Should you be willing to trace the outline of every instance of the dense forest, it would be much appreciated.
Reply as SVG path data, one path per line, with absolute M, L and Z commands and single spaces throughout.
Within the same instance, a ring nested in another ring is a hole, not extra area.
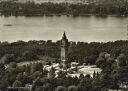
M 8 16 L 12 16 L 10 15 L 17 16 L 23 16 L 21 15 L 28 16 L 41 16 L 48 15 L 46 16 L 59 15 L 75 16 L 84 15 L 96 15 L 105 16 L 109 15 L 126 16 L 128 15 L 128 1 L 126 0 L 110 0 L 112 1 L 104 0 L 100 2 L 94 3 L 83 4 L 81 3 L 76 4 L 62 3 L 50 3 L 52 2 L 46 3 L 42 3 L 40 4 L 32 2 L 21 3 L 12 1 L 6 1 L 0 2 L 0 9 L 1 15 Z
M 12 42 L 14 43 L 4 42 L 0 42 L 0 62 L 7 64 L 11 62 L 15 62 L 19 63 L 20 62 L 26 61 L 43 60 L 41 61 L 46 60 L 43 58 L 49 58 L 54 60 L 49 60 L 51 63 L 51 61 L 55 62 L 59 62 L 60 60 L 60 40 L 55 42 L 52 42 L 52 40 L 43 41 L 43 40 L 38 41 L 34 40 L 32 40 L 27 42 L 22 41 Z M 96 60 L 101 52 L 106 52 L 112 55 L 113 58 L 117 58 L 121 53 L 126 53 L 124 54 L 128 55 L 128 41 L 126 40 L 119 40 L 121 41 L 109 42 L 105 42 L 107 43 L 101 42 L 89 42 L 91 43 L 83 42 L 75 42 L 71 41 L 70 40 L 68 49 L 67 58 L 68 62 L 73 62 L 73 61 L 77 62 L 81 64 L 83 63 L 90 64 L 95 64 Z
M 74 53 L 71 54 L 73 57 L 76 53 L 78 58 L 80 54 L 88 57 L 86 53 L 90 53 L 90 57 L 95 57 L 94 55 L 98 56 L 99 57 L 95 58 L 97 67 L 101 68 L 102 69 L 101 73 L 98 73 L 94 72 L 92 78 L 88 73 L 85 77 L 81 72 L 79 79 L 78 77 L 65 76 L 70 72 L 68 71 L 61 71 L 61 70 L 57 73 L 58 75 L 59 76 L 55 77 L 55 73 L 56 69 L 51 67 L 50 71 L 44 69 L 44 64 L 40 63 L 29 64 L 27 65 L 21 66 L 17 66 L 17 65 L 13 58 L 13 61 L 9 63 L 8 67 L 7 67 L 2 63 L 0 63 L 0 90 L 3 91 L 7 91 L 7 87 L 25 87 L 27 83 L 32 85 L 32 91 L 108 91 L 108 89 L 115 89 L 118 91 L 118 89 L 123 89 L 120 91 L 127 91 L 128 89 L 122 87 L 128 85 L 128 68 L 127 51 L 127 47 L 128 41 L 115 41 L 117 42 L 99 43 L 89 43 L 79 42 L 76 44 L 72 44 L 73 49 Z M 57 52 L 57 46 L 56 48 L 57 43 L 40 41 L 23 42 L 19 41 L 21 42 L 9 43 L 1 43 L 1 52 L 2 56 L 7 54 L 3 54 L 8 51 L 8 53 L 13 53 L 15 52 L 17 56 L 24 51 L 28 51 L 27 53 L 27 57 L 29 58 L 28 54 L 29 55 L 34 55 L 29 57 L 34 57 L 36 59 L 35 55 L 45 55 L 54 56 Z M 32 50 L 36 49 L 37 45 L 39 48 L 39 44 L 41 49 L 39 49 L 38 47 L 38 52 L 34 51 L 29 51 L 27 50 Z M 48 49 L 44 51 L 39 51 L 40 50 L 45 46 L 46 44 Z M 30 91 L 26 89 L 21 91 Z M 73 70 L 77 72 L 77 69 Z M 98 51 L 102 53 L 99 54 Z M 103 51 L 108 51 L 106 52 L 101 52 Z M 108 52 L 112 54 L 110 54 L 106 53 Z M 52 52 L 54 55 L 51 55 Z M 51 52 L 50 54 L 47 52 Z M 45 52 L 44 53 L 44 54 L 41 53 Z M 28 43 L 27 45 L 25 44 Z M 21 50 L 23 51 L 18 51 Z M 81 55 L 80 58 L 81 60 Z

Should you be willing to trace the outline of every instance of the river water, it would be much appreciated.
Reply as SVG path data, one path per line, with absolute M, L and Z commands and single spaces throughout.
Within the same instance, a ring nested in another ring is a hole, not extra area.
M 60 40 L 64 31 L 66 32 L 67 36 L 70 41 L 79 41 L 92 42 L 96 41 L 101 42 L 113 41 L 120 40 L 126 40 L 127 38 L 127 32 L 128 18 L 124 17 L 116 17 L 112 16 L 106 17 L 94 17 L 96 16 L 76 17 L 59 16 L 55 16 L 49 17 L 44 16 L 42 17 L 0 17 L 0 41 L 7 41 L 11 42 L 19 40 L 27 41 L 30 40 L 54 40 L 52 41 Z

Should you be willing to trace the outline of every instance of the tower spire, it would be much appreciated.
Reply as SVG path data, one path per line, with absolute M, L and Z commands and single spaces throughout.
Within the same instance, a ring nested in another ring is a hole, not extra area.
M 64 31 L 62 39 L 67 39 L 65 31 Z

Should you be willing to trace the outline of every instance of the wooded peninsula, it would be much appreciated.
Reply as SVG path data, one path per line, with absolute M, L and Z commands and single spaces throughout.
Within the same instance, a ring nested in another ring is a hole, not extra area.
M 50 2 L 46 3 L 37 3 L 31 2 L 21 3 L 13 1 L 4 1 L 0 2 L 0 11 L 1 15 L 8 16 L 45 16 L 43 15 L 50 16 L 56 15 L 58 16 L 62 15 L 73 16 L 81 16 L 90 15 L 105 16 L 110 15 L 123 16 L 127 16 L 128 14 L 128 4 L 127 0 L 111 0 L 111 2 L 109 2 L 106 0 L 104 0 L 104 1 L 96 3 L 92 3 L 84 4 L 80 3 L 76 4 L 62 3 L 54 3 Z

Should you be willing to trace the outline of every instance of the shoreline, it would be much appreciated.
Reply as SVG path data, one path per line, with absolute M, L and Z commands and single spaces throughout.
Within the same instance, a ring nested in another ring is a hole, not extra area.
M 22 40 L 19 40 L 15 41 L 0 41 L 0 43 L 5 43 L 9 44 L 13 43 L 22 42 L 26 43 L 32 41 L 38 42 L 43 41 L 47 42 L 49 40 L 27 40 L 29 41 Z M 71 42 L 77 42 L 75 43 L 79 42 L 92 43 L 109 43 L 116 42 L 120 41 L 127 42 L 128 40 L 126 40 L 122 39 L 122 40 L 108 41 L 89 41 L 91 42 L 83 41 L 68 41 Z M 53 41 L 51 42 L 55 43 L 60 40 L 55 40 L 57 41 Z
M 32 14 L 34 15 L 30 14 L 27 15 L 23 14 L 16 14 L 18 15 L 14 14 L 16 15 L 8 14 L 10 15 L 2 14 L 0 12 L 0 16 L 9 17 L 13 16 L 16 17 L 24 16 L 25 17 L 52 17 L 56 16 L 61 17 L 61 16 L 74 17 L 89 17 L 93 16 L 98 17 L 128 17 L 128 15 L 123 15 L 111 14 L 107 14 L 109 15 L 105 14 L 104 15 L 98 14 L 81 14 L 77 15 L 69 14 Z

